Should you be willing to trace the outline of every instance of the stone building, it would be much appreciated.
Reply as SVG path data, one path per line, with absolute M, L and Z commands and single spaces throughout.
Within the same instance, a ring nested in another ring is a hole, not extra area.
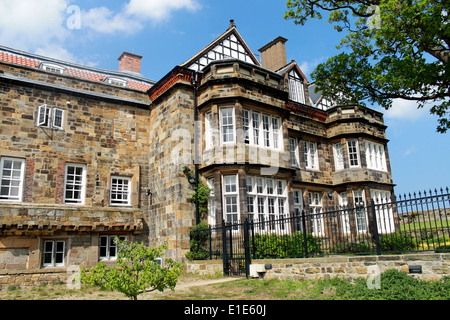
M 189 247 L 188 231 L 201 218 L 213 225 L 224 221 L 239 221 L 245 218 L 270 220 L 304 211 L 318 212 L 329 207 L 390 197 L 393 190 L 383 115 L 375 110 L 359 106 L 337 106 L 315 92 L 295 61 L 287 62 L 285 46 L 287 39 L 279 37 L 260 48 L 262 63 L 256 58 L 232 22 L 226 31 L 188 60 L 176 66 L 159 81 L 148 80 L 139 73 L 142 56 L 125 52 L 119 58 L 119 71 L 107 71 L 44 57 L 0 46 L 0 276 L 9 274 L 64 271 L 71 266 L 91 266 L 101 260 L 113 262 L 117 252 L 112 240 L 116 235 L 153 246 L 168 244 L 167 257 L 183 260 Z M 190 178 L 202 179 L 211 189 L 208 217 L 199 217 L 191 200 L 194 189 Z M 355 223 L 353 232 L 363 231 L 360 219 Z M 319 224 L 314 226 L 315 233 L 322 232 Z

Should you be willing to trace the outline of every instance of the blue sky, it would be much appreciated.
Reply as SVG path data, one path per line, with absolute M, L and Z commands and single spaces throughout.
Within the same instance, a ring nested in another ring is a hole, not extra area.
M 129 51 L 143 56 L 141 72 L 147 78 L 158 80 L 175 66 L 187 60 L 228 28 L 230 18 L 234 19 L 239 32 L 255 54 L 259 54 L 258 49 L 278 36 L 282 36 L 288 39 L 286 43 L 287 59 L 296 61 L 311 82 L 310 74 L 318 63 L 324 62 L 338 52 L 335 47 L 343 35 L 338 33 L 324 20 L 311 20 L 304 26 L 297 26 L 291 21 L 284 20 L 283 16 L 286 9 L 286 0 L 230 0 L 226 1 L 212 0 L 6 0 L 0 0 L 0 44 L 31 52 L 111 70 L 118 70 L 118 58 L 123 51 Z M 436 117 L 430 115 L 427 110 L 417 110 L 413 102 L 396 101 L 392 110 L 384 111 L 391 165 L 397 194 L 450 186 L 450 133 L 442 135 L 436 132 Z

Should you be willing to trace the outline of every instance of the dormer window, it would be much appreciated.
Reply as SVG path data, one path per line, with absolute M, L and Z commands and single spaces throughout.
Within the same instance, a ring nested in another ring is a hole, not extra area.
M 59 65 L 47 63 L 41 63 L 41 69 L 52 72 L 62 74 L 66 73 L 65 72 L 65 68 Z
M 104 81 L 109 84 L 120 86 L 126 87 L 127 85 L 127 81 L 123 79 L 119 78 L 111 77 L 107 77 Z
M 291 70 L 289 73 L 288 77 L 289 81 L 289 99 L 293 100 L 293 101 L 305 104 L 305 96 L 303 80 L 295 70 Z

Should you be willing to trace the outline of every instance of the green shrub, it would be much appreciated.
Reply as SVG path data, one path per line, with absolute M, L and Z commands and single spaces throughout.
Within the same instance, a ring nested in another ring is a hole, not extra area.
M 404 233 L 399 231 L 394 233 L 380 235 L 379 238 L 381 250 L 382 252 L 409 251 L 414 250 L 417 246 L 416 242 L 414 238 L 411 234 Z
M 300 257 L 305 257 L 304 242 L 304 236 L 302 232 L 297 232 L 291 235 L 264 234 L 256 234 L 250 246 L 251 246 L 253 255 L 257 258 L 277 258 Z M 316 238 L 309 234 L 307 234 L 306 239 L 308 254 L 311 255 L 322 254 L 321 245 L 321 239 Z
M 445 277 L 439 280 L 433 281 L 427 281 L 418 279 L 410 276 L 406 273 L 393 269 L 388 269 L 380 275 L 380 289 L 369 288 L 367 284 L 367 280 L 362 278 L 356 280 L 352 283 L 345 281 L 334 281 L 336 292 L 336 296 L 341 299 L 352 300 L 425 300 L 450 299 L 450 277 Z
M 203 221 L 198 224 L 190 229 L 190 251 L 185 256 L 190 260 L 204 260 L 209 258 L 209 252 L 205 248 L 207 242 L 209 238 L 209 231 L 208 233 L 209 228 L 207 224 Z

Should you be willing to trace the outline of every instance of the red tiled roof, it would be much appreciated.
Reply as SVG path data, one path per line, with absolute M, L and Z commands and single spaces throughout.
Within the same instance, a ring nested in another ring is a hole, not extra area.
M 98 73 L 76 68 L 70 67 L 65 67 L 65 75 L 88 80 L 101 82 L 105 80 L 108 76 L 105 74 Z M 22 56 L 0 51 L 0 61 L 3 61 L 24 66 L 31 67 L 39 68 L 41 61 L 35 59 L 27 58 Z M 144 91 L 149 90 L 152 86 L 151 84 L 134 80 L 128 78 L 127 85 L 128 88 Z M 123 77 L 127 78 L 126 75 Z
M 35 67 L 39 66 L 40 62 L 36 60 L 23 57 L 10 54 L 4 52 L 0 52 L 0 60 L 5 61 L 11 63 L 17 64 L 30 67 Z

